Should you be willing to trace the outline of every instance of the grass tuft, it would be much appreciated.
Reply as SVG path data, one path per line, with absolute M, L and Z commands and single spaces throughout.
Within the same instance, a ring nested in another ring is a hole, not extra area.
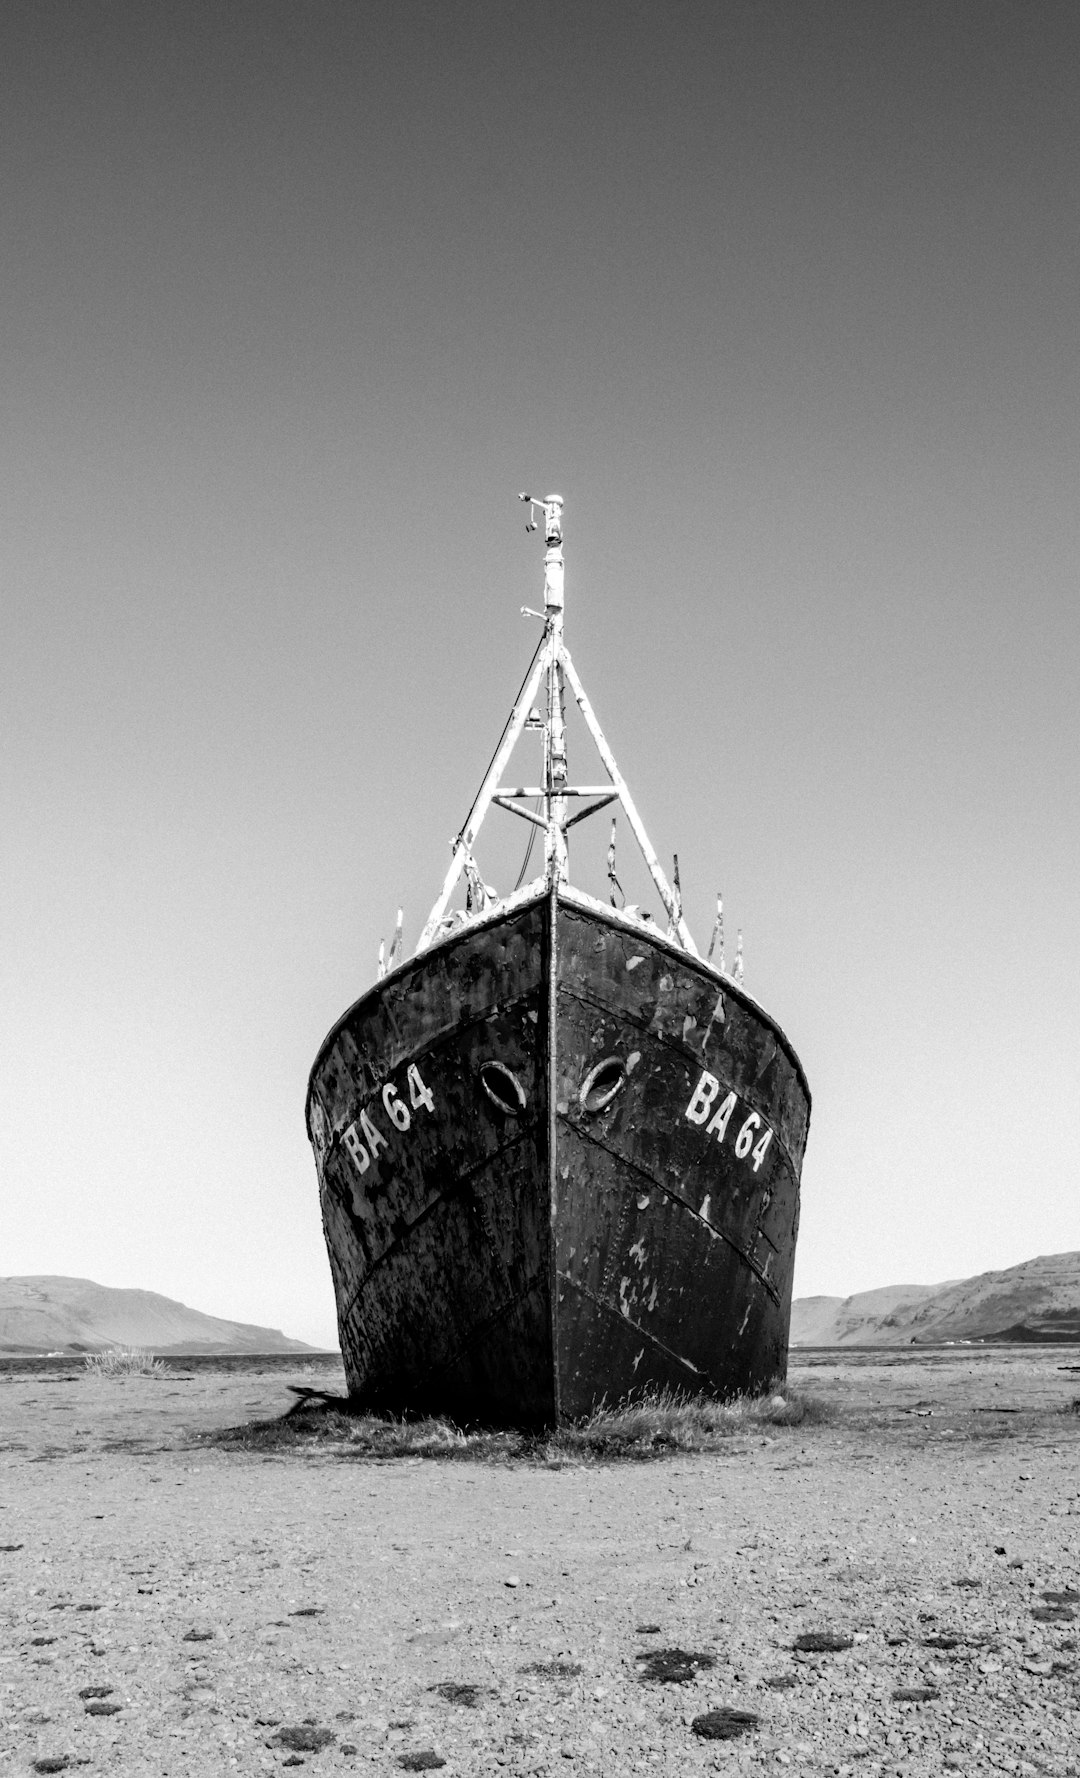
M 570 1443 L 604 1456 L 660 1454 L 671 1451 L 699 1451 L 713 1449 L 735 1435 L 751 1434 L 767 1427 L 793 1427 L 826 1422 L 833 1417 L 824 1402 L 775 1389 L 757 1396 L 740 1395 L 725 1401 L 683 1396 L 669 1391 L 651 1393 L 636 1401 L 614 1407 L 602 1405 L 585 1420 L 565 1429 L 564 1436 Z
M 135 1347 L 122 1346 L 95 1353 L 86 1354 L 84 1361 L 85 1370 L 91 1375 L 107 1377 L 130 1376 L 164 1376 L 168 1368 L 162 1360 L 156 1358 L 148 1351 Z
M 818 1399 L 776 1389 L 756 1397 L 739 1396 L 725 1402 L 658 1391 L 621 1406 L 602 1406 L 581 1420 L 550 1431 L 475 1428 L 463 1429 L 446 1419 L 430 1417 L 411 1419 L 361 1411 L 344 1400 L 301 1391 L 296 1405 L 279 1419 L 251 1422 L 200 1436 L 202 1440 L 225 1448 L 267 1453 L 314 1452 L 354 1459 L 422 1458 L 500 1463 L 520 1461 L 552 1467 L 594 1461 L 645 1461 L 676 1453 L 718 1450 L 734 1436 L 831 1422 L 835 1413 Z

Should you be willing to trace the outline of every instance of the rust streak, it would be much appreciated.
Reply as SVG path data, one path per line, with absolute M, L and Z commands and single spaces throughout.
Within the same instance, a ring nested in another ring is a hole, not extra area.
M 558 1281 L 573 1289 L 622 1326 L 627 1326 L 671 1359 L 699 1379 L 705 1378 L 714 1387 L 707 1373 L 666 1345 L 648 1330 L 609 1303 L 604 1301 L 587 1286 L 560 1272 Z
M 751 1256 L 733 1237 L 707 1220 L 680 1194 L 624 1154 L 610 1147 L 590 1132 L 578 1132 L 579 1136 L 611 1156 L 621 1168 L 637 1172 L 680 1209 L 684 1210 L 706 1229 L 712 1238 L 723 1242 L 738 1255 L 768 1292 L 773 1301 L 779 1303 L 779 1294 L 766 1275 Z M 610 1267 L 614 1270 L 614 1259 Z

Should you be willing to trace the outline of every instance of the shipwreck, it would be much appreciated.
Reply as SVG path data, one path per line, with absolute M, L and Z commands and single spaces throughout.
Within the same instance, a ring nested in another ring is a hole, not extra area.
M 553 1424 L 658 1389 L 720 1397 L 762 1389 L 785 1374 L 801 1171 L 811 1105 L 805 1074 L 787 1037 L 720 954 L 700 955 L 684 918 L 677 872 L 664 873 L 564 641 L 563 500 L 528 500 L 546 538 L 543 632 L 487 773 L 455 842 L 445 881 L 411 958 L 401 955 L 401 925 L 379 979 L 337 1020 L 312 1068 L 306 1106 L 350 1395 L 373 1407 L 488 1423 Z M 571 885 L 568 842 L 576 825 L 605 810 L 623 817 L 641 852 L 662 911 L 656 920 L 618 904 L 612 840 L 608 902 Z M 543 836 L 543 872 L 504 895 L 484 884 L 473 849 L 492 805 L 516 814 Z M 574 699 L 595 749 L 594 782 L 572 781 L 567 762 L 566 699 Z M 533 782 L 504 781 L 522 734 L 540 747 Z

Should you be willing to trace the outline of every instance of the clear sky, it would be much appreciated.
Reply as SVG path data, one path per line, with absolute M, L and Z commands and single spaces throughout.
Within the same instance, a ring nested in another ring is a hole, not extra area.
M 524 535 L 518 489 L 566 496 L 567 639 L 659 853 L 679 852 L 687 915 L 704 944 L 718 887 L 746 941 L 747 984 L 791 1035 L 814 1090 L 795 1292 L 803 1295 L 965 1275 L 1080 1245 L 1080 816 L 1077 795 L 1080 320 L 1080 9 L 989 0 L 678 0 L 514 5 L 502 0 L 7 1 L 0 15 L 1 841 L 0 1274 L 57 1272 L 157 1290 L 204 1310 L 330 1342 L 334 1310 L 302 1113 L 307 1072 L 327 1028 L 367 985 L 401 900 L 412 947 L 537 635 L 518 607 L 540 602 L 542 546 Z

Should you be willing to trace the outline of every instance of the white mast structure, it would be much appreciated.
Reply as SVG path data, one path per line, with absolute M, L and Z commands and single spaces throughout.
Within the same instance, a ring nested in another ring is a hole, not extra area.
M 681 895 L 670 886 L 574 666 L 563 637 L 564 591 L 562 497 L 554 494 L 538 499 L 524 492 L 518 497 L 531 508 L 527 531 L 537 530 L 536 511 L 541 512 L 545 535 L 544 632 L 487 773 L 453 847 L 452 859 L 441 891 L 418 941 L 417 954 L 427 949 L 437 934 L 462 873 L 473 869 L 472 846 L 492 802 L 539 826 L 545 832 L 545 881 L 548 888 L 569 882 L 567 833 L 571 826 L 612 803 L 620 803 L 669 918 L 669 932 L 693 957 L 700 955 L 682 916 Z M 567 682 L 582 714 L 609 780 L 605 785 L 570 785 L 567 781 L 564 693 Z M 542 786 L 505 787 L 500 781 L 546 677 Z M 579 798 L 594 799 L 568 816 L 568 801 Z M 525 799 L 539 799 L 543 814 L 526 805 Z

